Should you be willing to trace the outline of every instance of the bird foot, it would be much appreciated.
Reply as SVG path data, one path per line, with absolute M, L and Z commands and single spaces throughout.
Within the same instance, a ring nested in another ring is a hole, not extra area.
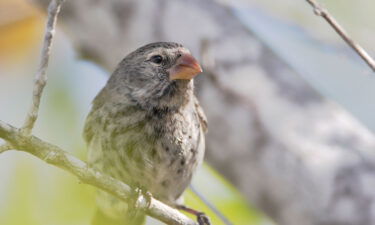
M 140 196 L 143 196 L 145 199 L 147 203 L 147 206 L 145 207 L 149 208 L 151 204 L 152 196 L 152 194 L 148 191 L 142 188 L 136 188 L 135 190 L 134 188 L 133 200 L 134 204 L 134 208 L 139 208 L 139 204 L 138 199 L 139 201 Z
M 152 199 L 152 194 L 148 191 L 144 192 L 143 193 L 143 194 L 147 202 L 147 208 L 150 208 Z
M 198 211 L 191 208 L 189 208 L 183 205 L 177 205 L 177 209 L 179 209 L 194 215 L 197 217 L 197 221 L 199 225 L 211 225 L 210 219 L 209 218 L 205 213 L 201 212 Z
M 209 217 L 202 212 L 201 212 L 197 214 L 197 220 L 199 225 L 211 225 L 211 223 Z

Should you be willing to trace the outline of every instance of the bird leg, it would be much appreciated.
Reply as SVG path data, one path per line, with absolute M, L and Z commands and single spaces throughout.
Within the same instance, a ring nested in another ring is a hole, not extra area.
M 195 215 L 197 217 L 197 221 L 199 225 L 211 225 L 211 223 L 209 217 L 203 212 L 198 211 L 191 208 L 189 208 L 184 205 L 177 205 L 177 209 L 182 210 L 188 213 Z

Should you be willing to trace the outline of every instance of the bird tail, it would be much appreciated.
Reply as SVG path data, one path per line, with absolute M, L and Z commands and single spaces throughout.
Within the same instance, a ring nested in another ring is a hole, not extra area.
M 125 212 L 123 217 L 118 218 L 114 218 L 110 217 L 104 213 L 99 209 L 97 209 L 95 214 L 94 215 L 92 220 L 91 225 L 144 225 L 145 223 L 145 214 L 140 212 Z

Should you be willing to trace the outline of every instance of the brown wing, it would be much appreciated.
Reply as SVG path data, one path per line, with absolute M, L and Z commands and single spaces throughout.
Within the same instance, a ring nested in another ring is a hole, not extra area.
M 194 96 L 194 103 L 200 122 L 200 123 L 202 127 L 204 132 L 206 133 L 208 129 L 208 125 L 206 116 L 202 108 L 199 103 L 198 99 Z

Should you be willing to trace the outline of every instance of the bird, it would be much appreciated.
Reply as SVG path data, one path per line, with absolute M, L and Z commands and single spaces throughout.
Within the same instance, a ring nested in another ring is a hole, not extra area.
M 188 49 L 181 44 L 173 42 L 155 42 L 143 46 L 128 54 L 118 65 L 106 84 L 92 102 L 91 110 L 86 119 L 83 135 L 88 147 L 88 165 L 127 184 L 133 189 L 145 191 L 157 199 L 175 208 L 195 214 L 200 225 L 210 224 L 209 219 L 204 213 L 184 206 L 182 195 L 189 185 L 194 174 L 203 161 L 205 149 L 205 134 L 207 130 L 207 119 L 194 92 L 193 78 L 203 71 L 201 66 Z M 145 215 L 141 212 L 134 212 L 134 208 L 131 203 L 126 203 L 103 191 L 98 191 L 97 198 L 98 209 L 92 224 L 123 224 L 138 225 L 144 223 Z

